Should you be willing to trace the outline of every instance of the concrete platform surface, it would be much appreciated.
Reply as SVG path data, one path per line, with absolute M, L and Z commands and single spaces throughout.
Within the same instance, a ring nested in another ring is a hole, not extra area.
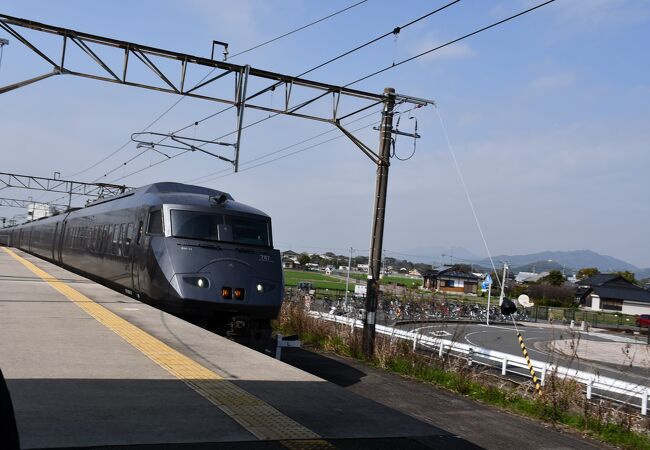
M 168 444 L 165 448 L 292 448 L 478 448 L 446 431 L 355 394 L 315 376 L 240 345 L 18 250 L 2 248 L 0 252 L 0 365 L 12 400 L 21 448 L 136 446 Z

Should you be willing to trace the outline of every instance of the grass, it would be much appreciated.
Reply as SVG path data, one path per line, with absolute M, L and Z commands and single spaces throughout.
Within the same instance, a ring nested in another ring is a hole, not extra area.
M 391 342 L 390 338 L 377 335 L 375 353 L 369 363 L 379 368 L 407 377 L 419 380 L 455 392 L 486 404 L 532 418 L 569 427 L 616 446 L 627 449 L 650 450 L 650 437 L 647 433 L 649 425 L 647 418 L 644 427 L 646 433 L 633 432 L 631 416 L 605 407 L 601 404 L 596 405 L 585 399 L 580 386 L 576 382 L 561 380 L 549 375 L 544 390 L 544 395 L 540 397 L 526 388 L 514 388 L 503 384 L 495 385 L 494 379 L 467 366 L 465 361 L 457 358 L 445 357 L 441 359 L 433 355 L 424 355 L 412 351 L 410 343 L 403 341 Z M 363 360 L 360 331 L 318 320 L 307 315 L 299 305 L 285 302 L 277 327 L 287 334 L 299 334 L 303 342 L 311 345 L 318 349 Z
M 345 287 L 346 283 L 337 278 L 329 276 L 317 272 L 286 270 L 284 270 L 285 286 L 293 287 L 297 286 L 300 281 L 307 281 L 313 284 L 314 289 L 328 289 L 345 291 Z M 351 279 L 349 289 L 353 291 L 354 289 L 354 284 Z

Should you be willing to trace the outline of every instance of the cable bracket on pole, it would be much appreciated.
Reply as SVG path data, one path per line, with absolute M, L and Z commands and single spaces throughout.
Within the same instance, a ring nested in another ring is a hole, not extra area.
M 131 134 L 131 141 L 138 143 L 137 148 L 148 148 L 159 153 L 168 158 L 172 157 L 156 149 L 156 147 L 160 147 L 169 148 L 187 151 L 198 151 L 209 155 L 231 164 L 235 166 L 236 161 L 204 149 L 203 147 L 209 145 L 236 147 L 237 144 L 232 143 L 209 140 L 179 136 L 172 134 L 168 134 L 152 132 L 140 132 Z M 154 136 L 162 138 L 157 142 L 150 140 L 144 140 L 139 137 L 145 135 Z M 165 139 L 171 139 L 174 143 L 165 143 Z

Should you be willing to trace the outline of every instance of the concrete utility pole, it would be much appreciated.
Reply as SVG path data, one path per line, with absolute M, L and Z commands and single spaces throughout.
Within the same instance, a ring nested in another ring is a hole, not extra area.
M 344 303 L 346 312 L 349 311 L 348 293 L 350 276 L 351 264 L 352 255 L 353 249 L 352 247 L 349 247 L 349 257 L 347 271 L 346 283 L 345 294 L 345 298 Z
M 376 312 L 380 287 L 379 283 L 380 275 L 387 190 L 388 174 L 390 163 L 390 148 L 392 140 L 392 129 L 395 101 L 395 90 L 391 88 L 384 88 L 385 97 L 380 130 L 379 159 L 376 181 L 376 194 L 371 239 L 369 269 L 365 309 L 362 346 L 364 354 L 371 358 L 374 352 Z
M 506 278 L 508 267 L 507 263 L 504 262 L 503 273 L 503 275 L 501 285 L 501 291 L 499 301 L 499 305 L 502 305 L 504 299 L 505 293 L 506 282 Z

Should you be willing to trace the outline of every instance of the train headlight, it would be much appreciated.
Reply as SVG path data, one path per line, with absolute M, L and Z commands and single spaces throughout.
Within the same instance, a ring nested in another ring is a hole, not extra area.
M 188 283 L 194 286 L 201 288 L 208 288 L 209 286 L 209 281 L 207 278 L 203 277 L 183 277 L 183 280 Z
M 232 297 L 232 288 L 230 287 L 223 287 L 222 286 L 221 291 L 222 298 L 227 299 L 231 299 Z
M 241 288 L 236 288 L 235 287 L 234 292 L 235 299 L 239 300 L 243 300 L 245 296 L 245 289 Z
M 275 288 L 275 285 L 271 283 L 265 282 L 260 282 L 256 285 L 256 289 L 258 293 L 270 292 L 271 291 Z

